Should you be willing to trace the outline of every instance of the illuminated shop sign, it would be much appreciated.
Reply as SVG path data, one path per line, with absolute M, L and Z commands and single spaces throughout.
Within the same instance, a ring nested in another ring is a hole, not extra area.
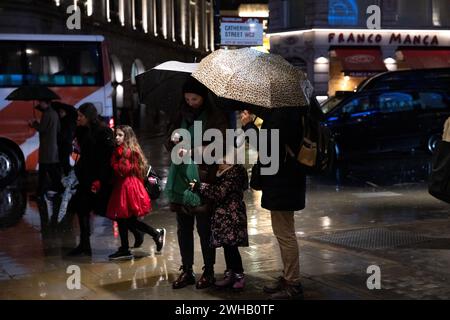
M 328 33 L 328 44 L 381 44 L 404 45 L 414 45 L 435 46 L 439 46 L 439 41 L 437 35 L 427 35 L 429 34 L 416 35 L 397 33 L 386 34 L 372 33 L 369 34 L 365 33 Z

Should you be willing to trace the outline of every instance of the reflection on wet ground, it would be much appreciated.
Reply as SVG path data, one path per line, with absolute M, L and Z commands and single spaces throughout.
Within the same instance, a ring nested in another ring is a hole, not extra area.
M 301 269 L 307 299 L 360 299 L 399 298 L 415 299 L 428 298 L 450 298 L 450 281 L 442 281 L 449 276 L 450 259 L 448 205 L 428 196 L 426 183 L 430 168 L 430 156 L 424 155 L 392 155 L 358 161 L 345 165 L 332 177 L 308 177 L 307 208 L 296 215 L 296 228 L 300 244 Z M 172 290 L 171 283 L 177 275 L 180 262 L 176 232 L 175 215 L 169 211 L 167 201 L 164 196 L 155 203 L 153 213 L 144 219 L 154 227 L 164 226 L 167 230 L 167 243 L 162 255 L 155 255 L 153 240 L 146 236 L 143 248 L 135 253 L 133 261 L 109 262 L 107 256 L 119 247 L 118 231 L 110 220 L 97 216 L 92 217 L 92 258 L 67 258 L 64 254 L 78 243 L 78 227 L 75 215 L 70 211 L 59 223 L 46 207 L 28 199 L 36 184 L 35 176 L 29 176 L 25 181 L 0 191 L 0 299 L 266 299 L 261 289 L 266 282 L 281 274 L 281 265 L 277 244 L 272 234 L 269 212 L 260 207 L 260 191 L 246 191 L 245 198 L 248 208 L 248 228 L 250 236 L 250 246 L 241 250 L 247 275 L 247 289 L 239 294 L 211 289 L 197 290 L 192 286 L 179 290 Z M 378 227 L 425 235 L 439 240 L 432 243 L 422 243 L 403 248 L 392 248 L 370 251 L 340 246 L 314 240 L 312 236 L 349 230 L 368 229 Z M 144 149 L 156 171 L 166 180 L 168 155 L 162 144 L 162 138 L 141 135 Z M 366 289 L 367 267 L 374 263 L 382 268 L 383 290 L 376 292 Z M 66 285 L 69 275 L 66 271 L 71 264 L 81 268 L 81 289 L 69 290 Z M 216 273 L 219 278 L 225 268 L 223 253 L 219 248 L 217 256 Z M 201 255 L 197 235 L 194 272 L 201 274 Z

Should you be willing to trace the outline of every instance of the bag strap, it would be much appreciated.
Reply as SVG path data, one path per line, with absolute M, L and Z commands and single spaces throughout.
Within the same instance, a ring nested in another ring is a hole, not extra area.
M 146 175 L 148 177 L 152 169 L 152 167 L 150 164 Z

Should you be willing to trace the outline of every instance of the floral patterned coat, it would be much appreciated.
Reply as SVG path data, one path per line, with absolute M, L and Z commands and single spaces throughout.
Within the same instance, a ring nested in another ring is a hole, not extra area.
M 211 243 L 212 247 L 220 247 L 224 245 L 235 246 L 248 246 L 247 220 L 245 203 L 243 200 L 243 193 L 248 187 L 248 177 L 245 168 L 241 165 L 235 165 L 225 170 L 220 174 L 217 174 L 216 182 L 214 184 L 200 183 L 198 187 L 198 191 L 202 197 L 209 199 L 214 203 L 214 212 L 211 218 Z

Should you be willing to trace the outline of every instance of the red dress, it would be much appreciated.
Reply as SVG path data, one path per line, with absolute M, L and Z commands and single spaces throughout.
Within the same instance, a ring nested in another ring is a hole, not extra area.
M 147 214 L 151 211 L 151 202 L 142 180 L 137 176 L 138 168 L 137 154 L 132 154 L 131 150 L 127 150 L 125 156 L 123 153 L 124 151 L 122 146 L 118 146 L 115 150 L 112 156 L 111 163 L 114 173 L 114 177 L 113 190 L 108 204 L 107 213 L 107 217 L 114 220 L 118 218 L 129 218 L 133 216 L 141 217 Z

